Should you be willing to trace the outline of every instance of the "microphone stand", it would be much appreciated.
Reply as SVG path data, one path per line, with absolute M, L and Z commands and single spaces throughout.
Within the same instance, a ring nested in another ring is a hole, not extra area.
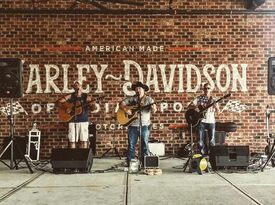
M 116 118 L 115 116 L 115 112 L 113 115 L 114 124 L 115 126 L 113 132 L 112 139 L 112 143 L 111 141 L 112 146 L 106 151 L 104 152 L 100 158 L 102 158 L 106 155 L 112 150 L 113 150 L 116 155 L 114 156 L 119 157 L 120 160 L 121 158 L 121 157 L 119 153 L 118 149 L 115 145 L 115 139 L 116 135 L 115 137 L 115 132 L 117 128 Z
M 139 161 L 139 170 L 141 170 L 142 164 L 142 141 L 141 143 L 142 137 L 142 118 L 141 120 L 142 115 L 141 110 L 142 112 L 141 107 L 141 100 L 139 96 L 140 95 L 137 95 L 138 99 L 138 109 L 139 125 L 139 157 L 138 155 Z

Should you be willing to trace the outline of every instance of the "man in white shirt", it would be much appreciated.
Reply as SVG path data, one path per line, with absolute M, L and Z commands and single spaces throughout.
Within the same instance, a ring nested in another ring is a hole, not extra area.
M 215 146 L 215 122 L 216 124 L 215 117 L 215 112 L 219 112 L 219 107 L 218 103 L 214 103 L 213 106 L 210 107 L 203 112 L 203 114 L 202 118 L 197 127 L 199 140 L 199 150 L 202 155 L 208 154 L 208 149 L 207 151 L 205 144 L 206 132 L 207 130 L 208 134 L 210 148 L 214 146 Z M 203 86 L 203 94 L 197 97 L 189 104 L 188 108 L 193 109 L 200 111 L 202 110 L 215 101 L 212 96 L 211 93 L 211 88 L 209 84 L 205 83 Z

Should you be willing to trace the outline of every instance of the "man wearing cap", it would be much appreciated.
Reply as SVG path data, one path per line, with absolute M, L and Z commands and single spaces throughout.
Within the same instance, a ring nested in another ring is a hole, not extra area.
M 58 100 L 57 103 L 61 108 L 63 103 L 67 102 L 72 104 L 74 108 L 79 106 L 82 110 L 80 114 L 76 114 L 76 109 L 73 110 L 71 119 L 69 122 L 68 133 L 69 147 L 72 148 L 76 148 L 76 142 L 80 141 L 79 148 L 88 148 L 88 141 L 89 133 L 88 131 L 89 123 L 88 119 L 89 113 L 90 108 L 93 106 L 91 96 L 89 96 L 85 93 L 82 92 L 82 87 L 80 82 L 78 81 L 74 81 L 73 85 L 74 93 L 65 96 Z M 89 105 L 90 106 L 85 106 L 85 105 Z
M 209 107 L 205 112 L 203 116 L 203 117 L 199 123 L 197 128 L 198 132 L 199 144 L 199 150 L 202 155 L 206 155 L 208 152 L 205 145 L 206 131 L 208 132 L 208 136 L 210 144 L 210 148 L 214 146 L 215 146 L 215 112 L 219 112 L 219 107 L 218 103 L 214 103 L 213 106 Z M 203 94 L 197 97 L 189 104 L 187 108 L 190 109 L 196 109 L 198 112 L 202 110 L 210 104 L 214 102 L 215 101 L 211 94 L 211 88 L 208 82 L 202 85 L 203 93 Z
M 127 106 L 136 106 L 141 108 L 141 112 L 138 114 L 138 118 L 131 122 L 128 126 L 128 146 L 127 161 L 128 167 L 131 159 L 135 159 L 135 147 L 141 130 L 141 138 L 140 136 L 141 143 L 141 147 L 142 157 L 148 155 L 148 144 L 150 133 L 150 128 L 151 120 L 150 122 L 151 114 L 151 110 L 154 114 L 157 110 L 156 104 L 154 104 L 154 100 L 144 93 L 149 90 L 148 86 L 140 82 L 138 82 L 134 84 L 133 83 L 131 89 L 135 91 L 136 94 L 127 98 L 120 102 L 120 109 L 124 110 L 129 115 L 133 114 L 130 109 L 127 109 Z M 143 107 L 149 105 L 145 108 Z

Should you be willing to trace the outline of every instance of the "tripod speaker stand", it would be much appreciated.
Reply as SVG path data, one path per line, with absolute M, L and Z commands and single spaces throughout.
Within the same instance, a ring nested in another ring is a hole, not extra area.
M 18 169 L 18 167 L 16 161 L 14 157 L 14 145 L 20 155 L 21 159 L 23 159 L 25 162 L 31 174 L 33 171 L 30 166 L 28 162 L 18 144 L 14 138 L 14 125 L 13 108 L 13 100 L 14 99 L 10 98 L 10 115 L 8 115 L 9 122 L 10 128 L 10 141 L 6 147 L 4 149 L 0 155 L 0 160 L 3 155 L 8 149 L 10 146 L 11 151 L 10 158 L 10 165 L 2 161 L 3 163 L 11 169 L 15 169 L 14 168 Z
M 14 164 L 15 161 L 14 156 L 14 145 L 21 157 L 21 159 L 23 159 L 27 165 L 31 173 L 33 173 L 33 172 L 27 160 L 20 149 L 19 145 L 17 143 L 14 138 L 14 131 L 13 102 L 13 98 L 17 98 L 22 97 L 23 93 L 22 84 L 22 62 L 20 59 L 14 58 L 2 58 L 4 59 L 0 59 L 0 73 L 1 71 L 0 80 L 0 97 L 7 98 L 11 99 L 10 100 L 10 105 L 6 107 L 6 113 L 8 117 L 9 121 L 10 129 L 10 141 L 6 147 L 4 149 L 0 155 L 0 160 L 2 156 L 8 149 L 10 146 L 11 152 L 10 161 L 10 165 L 7 164 L 2 161 L 5 165 L 7 165 L 10 169 L 14 169 L 14 168 L 18 169 L 17 163 Z
M 113 131 L 112 142 L 111 141 L 112 147 L 110 148 L 105 152 L 103 154 L 100 158 L 102 158 L 106 155 L 111 151 L 113 150 L 116 155 L 114 156 L 119 157 L 120 160 L 121 158 L 121 157 L 116 146 L 115 145 L 115 131 L 117 126 L 116 119 L 115 115 L 113 115 L 114 122 L 115 122 L 114 124 L 115 126 Z

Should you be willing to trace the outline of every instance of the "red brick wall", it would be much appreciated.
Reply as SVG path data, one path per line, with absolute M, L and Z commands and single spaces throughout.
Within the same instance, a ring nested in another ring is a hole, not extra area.
M 83 71 L 90 86 L 90 93 L 97 96 L 105 94 L 106 98 L 100 102 L 101 111 L 90 115 L 91 121 L 96 123 L 102 128 L 98 130 L 97 141 L 97 153 L 100 155 L 110 147 L 111 140 L 114 135 L 121 154 L 127 149 L 127 138 L 125 129 L 112 130 L 114 110 L 117 102 L 126 96 L 123 90 L 123 85 L 129 81 L 140 80 L 135 68 L 131 67 L 130 80 L 124 79 L 125 75 L 124 60 L 132 60 L 139 64 L 143 72 L 143 80 L 147 83 L 148 65 L 152 64 L 156 66 L 159 93 L 155 84 L 150 86 L 150 94 L 157 102 L 162 101 L 168 103 L 168 108 L 163 112 L 156 113 L 152 119 L 155 127 L 152 131 L 152 137 L 166 143 L 166 153 L 171 153 L 173 142 L 177 150 L 191 138 L 187 130 L 183 136 L 177 136 L 173 141 L 172 132 L 167 126 L 176 123 L 186 123 L 184 118 L 185 106 L 201 91 L 191 92 L 187 91 L 187 81 L 191 80 L 192 86 L 196 86 L 197 80 L 193 72 L 192 77 L 188 79 L 186 64 L 194 64 L 201 74 L 201 82 L 209 81 L 202 72 L 205 65 L 212 64 L 214 71 L 210 75 L 215 87 L 213 92 L 216 97 L 221 97 L 230 91 L 232 93 L 231 100 L 236 100 L 247 105 L 248 109 L 239 114 L 225 111 L 218 116 L 218 121 L 233 121 L 239 125 L 237 131 L 229 134 L 227 140 L 228 144 L 249 145 L 252 151 L 263 152 L 266 142 L 266 125 L 265 114 L 267 105 L 274 107 L 274 97 L 267 94 L 267 62 L 268 58 L 275 55 L 275 23 L 274 1 L 268 1 L 254 12 L 244 8 L 244 2 L 239 0 L 215 1 L 175 1 L 170 5 L 173 11 L 169 10 L 169 1 L 146 1 L 143 7 L 131 7 L 108 4 L 104 5 L 111 9 L 123 9 L 124 14 L 108 14 L 109 11 L 99 14 L 91 4 L 78 4 L 71 10 L 67 10 L 75 1 L 35 1 L 34 5 L 30 2 L 5 0 L 0 2 L 0 49 L 0 58 L 15 57 L 24 60 L 23 81 L 24 97 L 18 99 L 29 115 L 21 114 L 15 115 L 15 135 L 24 136 L 30 128 L 32 121 L 36 120 L 42 133 L 41 151 L 42 156 L 48 156 L 53 147 L 65 147 L 67 143 L 66 135 L 67 131 L 67 124 L 59 122 L 56 111 L 46 112 L 46 105 L 55 101 L 63 93 L 58 93 L 51 87 L 50 93 L 45 93 L 46 85 L 45 65 L 50 64 L 57 66 L 60 70 L 59 76 L 54 82 L 62 92 L 64 84 L 62 64 L 68 64 L 68 79 L 69 89 L 74 79 L 78 78 L 77 65 L 84 64 L 89 66 L 90 72 Z M 26 93 L 29 80 L 31 65 L 39 65 L 42 93 L 37 92 L 37 87 L 33 85 L 31 93 Z M 247 64 L 246 73 L 246 92 L 237 81 L 237 89 L 233 89 L 233 68 L 232 64 L 236 64 L 242 77 L 241 64 Z M 176 66 L 172 90 L 165 93 L 159 64 L 166 64 L 166 77 L 168 82 L 170 75 L 170 64 Z M 94 45 L 101 46 L 134 46 L 136 50 L 127 52 L 119 51 L 105 52 L 86 50 Z M 102 93 L 97 93 L 97 79 L 91 65 L 97 65 L 99 71 L 102 64 L 108 65 L 102 77 Z M 222 64 L 228 65 L 230 75 L 228 88 L 221 90 L 218 85 L 219 82 L 223 88 L 226 84 L 226 76 L 223 69 L 219 81 L 216 77 L 217 71 Z M 0 118 L 0 135 L 2 139 L 9 135 L 9 126 L 7 118 L 1 113 Z M 153 46 L 162 47 L 163 51 L 142 52 L 138 50 L 138 46 Z M 33 104 L 40 104 L 41 112 L 37 114 L 32 113 Z M 119 81 L 105 78 L 108 74 L 124 77 Z M 5 106 L 9 99 L 0 99 L 1 107 Z M 184 107 L 172 109 L 176 102 Z M 182 79 L 178 79 L 180 75 L 179 67 L 182 67 Z M 226 100 L 221 102 L 221 109 L 226 104 Z M 141 11 L 148 14 L 130 14 Z M 109 106 L 109 113 L 105 108 L 106 102 Z M 56 73 L 52 69 L 50 75 L 52 76 Z M 180 81 L 183 89 L 179 91 Z

